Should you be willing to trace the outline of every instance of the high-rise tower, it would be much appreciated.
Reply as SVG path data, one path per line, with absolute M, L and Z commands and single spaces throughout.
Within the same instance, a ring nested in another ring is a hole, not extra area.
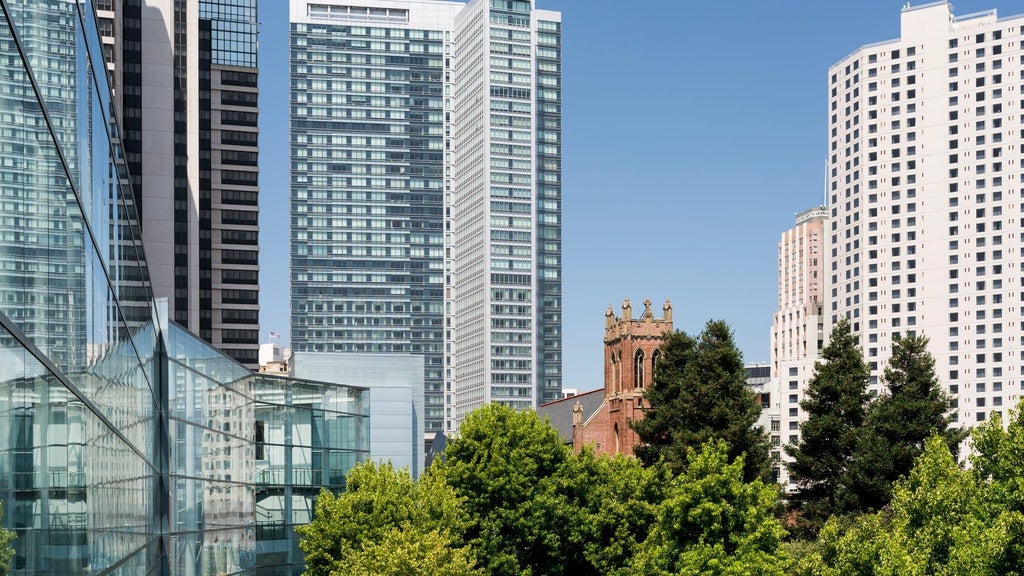
M 900 39 L 861 47 L 829 69 L 829 258 L 825 315 L 832 323 L 845 316 L 859 336 L 872 372 L 872 391 L 881 390 L 880 376 L 891 353 L 893 336 L 915 333 L 928 336 L 940 383 L 959 400 L 954 416 L 966 427 L 1017 404 L 1021 391 L 1021 266 L 1021 188 L 1017 168 L 1024 143 L 1020 104 L 1023 15 L 998 19 L 995 10 L 956 17 L 946 1 L 902 9 Z
M 795 227 L 782 233 L 778 250 L 778 307 L 773 317 L 772 332 L 772 358 L 766 411 L 774 416 L 765 427 L 773 437 L 780 436 L 779 446 L 773 443 L 771 456 L 780 481 L 784 484 L 789 480 L 786 468 L 780 464 L 784 457 L 781 444 L 799 444 L 799 424 L 807 418 L 800 407 L 807 384 L 812 375 L 826 337 L 823 312 L 826 251 L 825 229 L 828 221 L 827 211 L 823 206 L 797 213 Z
M 98 1 L 97 14 L 106 58 L 114 80 L 115 103 L 124 121 L 122 141 L 138 207 L 155 296 L 168 299 L 171 318 L 242 363 L 254 368 L 258 360 L 259 321 L 258 208 L 258 89 L 256 0 L 126 0 L 122 2 Z
M 561 192 L 560 15 L 518 0 L 460 2 L 384 0 L 293 0 L 291 6 L 291 239 L 292 347 L 298 351 L 411 353 L 425 356 L 426 431 L 453 430 L 464 413 L 491 400 L 524 409 L 557 397 L 561 387 Z

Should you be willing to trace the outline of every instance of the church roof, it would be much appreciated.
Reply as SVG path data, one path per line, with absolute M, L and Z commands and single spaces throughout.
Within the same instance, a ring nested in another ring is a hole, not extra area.
M 558 432 L 563 441 L 567 444 L 573 444 L 573 409 L 578 401 L 583 409 L 583 416 L 584 422 L 600 407 L 604 400 L 604 388 L 599 389 L 546 403 L 538 407 L 537 412 L 542 418 L 547 417 L 548 421 Z

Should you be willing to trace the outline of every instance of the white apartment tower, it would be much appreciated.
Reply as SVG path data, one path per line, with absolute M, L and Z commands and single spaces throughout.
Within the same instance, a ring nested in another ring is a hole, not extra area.
M 473 0 L 459 14 L 455 21 L 454 120 L 454 150 L 451 245 L 453 258 L 455 379 L 454 416 L 457 423 L 474 408 L 494 400 L 524 410 L 560 397 L 561 303 L 560 167 L 561 161 L 560 40 L 560 13 L 529 9 L 529 2 L 500 0 Z
M 955 416 L 966 427 L 1015 405 L 1021 393 L 1022 339 L 1022 218 L 1020 162 L 1024 139 L 1021 96 L 1024 55 L 1024 16 L 998 18 L 995 10 L 956 17 L 947 1 L 902 9 L 900 39 L 864 46 L 829 68 L 829 204 L 826 315 L 830 324 L 845 316 L 859 336 L 872 372 L 871 390 L 878 392 L 894 335 L 915 333 L 927 335 L 942 386 L 959 400 Z
M 823 313 L 825 280 L 827 209 L 822 206 L 797 213 L 795 226 L 781 234 L 778 251 L 778 307 L 773 317 L 772 332 L 771 391 L 769 413 L 778 413 L 778 423 L 772 422 L 771 426 L 780 428 L 770 432 L 781 436 L 783 445 L 797 445 L 800 439 L 799 426 L 807 417 L 799 407 L 826 338 Z M 777 466 L 780 484 L 788 485 L 788 473 L 785 466 Z M 780 462 L 788 460 L 785 453 L 773 447 L 772 459 Z
M 528 0 L 291 0 L 291 267 L 292 345 L 298 352 L 407 353 L 424 355 L 425 431 L 454 431 L 467 412 L 493 400 L 522 410 L 561 397 L 561 18 L 558 12 L 539 10 Z

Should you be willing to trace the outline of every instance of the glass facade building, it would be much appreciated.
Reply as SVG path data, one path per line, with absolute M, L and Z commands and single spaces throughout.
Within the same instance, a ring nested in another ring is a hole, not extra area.
M 255 434 L 255 457 L 256 566 L 253 573 L 262 576 L 298 576 L 304 572 L 303 556 L 298 547 L 299 539 L 295 537 L 295 527 L 311 522 L 316 497 L 322 487 L 336 493 L 344 490 L 346 474 L 354 465 L 367 458 L 369 435 L 368 421 L 369 399 L 364 389 L 259 374 L 252 381 Z
M 465 413 L 491 400 L 524 409 L 558 398 L 561 388 L 561 18 L 558 12 L 538 10 L 528 1 L 291 0 L 291 266 L 292 346 L 300 352 L 408 353 L 424 355 L 425 432 L 454 431 Z
M 308 519 L 314 489 L 343 487 L 345 471 L 368 455 L 366 391 L 362 389 L 256 375 L 169 320 L 166 304 L 154 300 L 132 189 L 92 3 L 85 0 L 5 0 L 0 3 L 0 297 L 0 498 L 4 505 L 3 527 L 17 531 L 12 575 L 63 574 L 286 574 L 298 572 L 293 525 Z
M 291 343 L 294 350 L 303 352 L 414 353 L 423 355 L 427 421 L 438 430 L 443 414 L 443 257 L 444 253 L 443 202 L 444 111 L 442 90 L 444 33 L 440 30 L 375 28 L 330 23 L 308 24 L 292 24 L 291 131 L 292 144 L 291 231 Z

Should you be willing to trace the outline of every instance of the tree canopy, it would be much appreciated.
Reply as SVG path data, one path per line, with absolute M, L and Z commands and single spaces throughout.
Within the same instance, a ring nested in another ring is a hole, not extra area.
M 706 443 L 699 450 L 691 448 L 688 453 L 688 464 L 685 473 L 674 479 L 669 487 L 667 496 L 658 509 L 657 522 L 632 563 L 632 574 L 639 576 L 756 574 L 782 576 L 782 560 L 777 550 L 785 531 L 773 513 L 778 495 L 776 487 L 758 480 L 744 482 L 744 464 L 742 456 L 729 462 L 727 444 L 720 440 Z
M 1017 412 L 1006 430 L 998 414 L 974 432 L 973 441 L 976 452 L 971 458 L 972 468 L 963 470 L 955 461 L 946 438 L 936 435 L 929 439 L 908 476 L 896 482 L 890 508 L 852 520 L 832 518 L 821 532 L 822 547 L 818 562 L 810 572 L 826 576 L 863 574 L 924 576 L 968 574 L 982 576 L 1021 574 L 1024 567 L 1024 510 L 1021 506 L 1024 480 L 1024 423 Z
M 463 506 L 471 520 L 466 535 L 467 541 L 477 552 L 487 572 L 495 575 L 542 574 L 561 574 L 579 564 L 581 543 L 576 528 L 580 523 L 577 487 L 568 473 L 572 453 L 553 428 L 532 412 L 520 412 L 499 404 L 491 404 L 469 414 L 461 426 L 459 435 L 448 442 L 440 468 L 448 483 L 463 500 Z
M 629 564 L 647 537 L 651 526 L 657 521 L 659 506 L 669 489 L 671 477 L 664 466 L 643 467 L 637 459 L 621 455 L 596 455 L 586 448 L 577 455 L 577 466 L 582 472 L 577 475 L 585 501 L 581 529 L 587 570 L 579 573 L 606 576 L 621 576 L 628 573 Z
M 858 439 L 866 414 L 870 373 L 864 361 L 856 336 L 852 334 L 849 322 L 841 319 L 834 327 L 827 346 L 822 350 L 822 360 L 817 362 L 800 405 L 808 419 L 800 425 L 801 437 L 799 445 L 786 447 L 786 451 L 794 460 L 787 465 L 792 481 L 796 486 L 795 500 L 802 526 L 813 534 L 829 515 L 856 510 L 859 505 L 858 495 L 853 491 L 850 469 L 858 444 Z
M 391 465 L 367 462 L 355 466 L 348 474 L 346 491 L 336 496 L 322 489 L 316 501 L 312 523 L 296 529 L 302 538 L 300 545 L 305 554 L 307 576 L 342 576 L 362 574 L 473 574 L 473 556 L 461 547 L 462 535 L 468 525 L 466 513 L 454 491 L 435 474 L 428 472 L 418 483 L 404 470 L 396 470 Z M 436 565 L 436 572 L 402 571 L 409 566 Z M 381 564 L 377 558 L 385 549 L 393 559 Z
M 783 529 L 772 514 L 777 495 L 774 486 L 743 480 L 744 460 L 729 458 L 727 444 L 720 440 L 689 451 L 686 474 L 674 477 L 662 463 L 645 468 L 635 457 L 598 455 L 589 449 L 574 452 L 563 444 L 556 432 L 533 412 L 519 412 L 493 404 L 471 414 L 446 449 L 443 460 L 435 464 L 418 483 L 389 465 L 361 464 L 350 472 L 347 491 L 337 497 L 323 491 L 316 504 L 314 522 L 300 529 L 308 576 L 384 574 L 471 575 L 532 575 L 628 576 L 644 574 L 707 573 L 735 574 L 747 565 L 759 565 L 758 574 L 777 574 L 780 560 L 774 556 Z
M 317 501 L 313 523 L 299 529 L 309 576 L 333 576 L 425 574 L 429 576 L 539 575 L 626 576 L 709 575 L 893 576 L 1020 575 L 1024 566 L 1024 419 L 1016 411 L 1005 429 L 998 413 L 973 432 L 971 467 L 965 470 L 954 460 L 947 437 L 931 435 L 909 473 L 894 483 L 890 505 L 873 514 L 835 513 L 824 524 L 816 541 L 780 542 L 787 534 L 778 516 L 778 491 L 758 478 L 746 482 L 744 457 L 731 458 L 726 440 L 712 440 L 688 450 L 682 474 L 672 474 L 663 461 L 645 468 L 637 459 L 571 451 L 537 414 L 491 405 L 471 414 L 461 432 L 447 447 L 444 460 L 417 481 L 385 464 L 362 463 L 350 472 L 347 492 L 337 496 L 324 492 Z
M 888 392 L 870 404 L 851 468 L 853 488 L 859 499 L 859 510 L 878 510 L 890 502 L 894 481 L 910 473 L 916 459 L 923 453 L 926 440 L 936 433 L 943 437 L 949 450 L 955 457 L 966 434 L 963 430 L 950 428 L 952 401 L 941 389 L 934 370 L 935 360 L 927 350 L 928 338 L 918 335 L 894 338 L 892 353 L 882 376 Z
M 649 405 L 642 420 L 631 423 L 641 442 L 634 452 L 648 466 L 663 459 L 673 473 L 685 471 L 689 450 L 698 448 L 712 439 L 725 440 L 730 460 L 744 456 L 744 479 L 767 478 L 769 472 L 768 439 L 762 427 L 756 426 L 761 410 L 760 403 L 746 385 L 746 374 L 741 353 L 736 347 L 730 327 L 724 321 L 709 321 L 696 339 L 681 331 L 667 334 L 661 347 L 661 356 L 653 382 L 644 395 Z

